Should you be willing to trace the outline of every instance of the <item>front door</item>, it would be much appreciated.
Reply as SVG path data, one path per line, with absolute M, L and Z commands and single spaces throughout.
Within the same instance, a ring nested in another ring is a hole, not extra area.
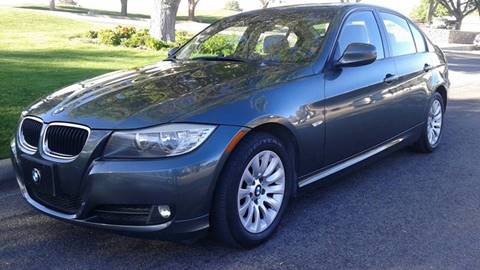
M 326 125 L 326 138 L 325 159 L 327 166 L 349 158 L 361 152 L 380 144 L 395 135 L 396 131 L 395 107 L 391 86 L 395 84 L 396 74 L 395 61 L 391 58 L 386 58 L 384 50 L 386 43 L 382 42 L 382 38 L 375 15 L 372 11 L 366 10 L 364 11 L 357 11 L 349 15 L 343 25 L 336 46 L 334 60 L 338 60 L 349 44 L 354 43 L 368 43 L 374 45 L 377 50 L 377 60 L 371 64 L 355 67 L 333 68 L 325 74 L 325 87 L 326 105 L 325 109 Z

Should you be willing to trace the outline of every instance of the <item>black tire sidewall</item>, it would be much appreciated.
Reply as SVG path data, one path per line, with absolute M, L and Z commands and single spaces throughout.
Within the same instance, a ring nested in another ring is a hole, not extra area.
M 291 159 L 289 157 L 286 147 L 282 145 L 279 139 L 271 135 L 261 133 L 251 137 L 246 142 L 239 146 L 238 151 L 234 151 L 235 159 L 226 176 L 223 180 L 229 181 L 227 186 L 226 207 L 227 219 L 230 231 L 233 237 L 241 246 L 248 247 L 252 247 L 257 245 L 268 239 L 275 231 L 285 211 L 289 201 L 292 189 L 292 185 L 294 181 L 293 166 Z M 285 192 L 281 207 L 273 223 L 263 232 L 255 234 L 248 232 L 242 225 L 238 212 L 237 200 L 239 183 L 244 170 L 252 158 L 259 153 L 266 150 L 274 151 L 280 158 L 283 164 L 285 172 Z

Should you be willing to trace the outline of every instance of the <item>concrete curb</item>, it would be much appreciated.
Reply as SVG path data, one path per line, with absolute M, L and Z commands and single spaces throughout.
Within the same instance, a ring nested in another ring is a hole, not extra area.
M 10 159 L 2 159 L 4 160 L 0 160 L 0 184 L 4 182 L 10 181 L 14 181 L 15 177 L 13 166 Z
M 441 49 L 447 51 L 471 51 L 475 50 L 474 46 L 473 45 L 465 44 L 450 44 L 452 45 L 441 46 Z

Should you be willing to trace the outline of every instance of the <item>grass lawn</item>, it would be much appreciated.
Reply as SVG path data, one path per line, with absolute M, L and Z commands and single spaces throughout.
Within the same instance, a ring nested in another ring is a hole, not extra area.
M 47 15 L 23 9 L 0 8 L 0 121 L 1 125 L 0 134 L 0 158 L 8 158 L 9 141 L 13 134 L 22 109 L 40 97 L 62 87 L 84 79 L 115 70 L 135 67 L 158 61 L 165 57 L 165 52 L 146 51 L 116 47 L 108 47 L 81 42 L 70 37 L 89 30 L 104 28 L 100 25 L 95 25 Z

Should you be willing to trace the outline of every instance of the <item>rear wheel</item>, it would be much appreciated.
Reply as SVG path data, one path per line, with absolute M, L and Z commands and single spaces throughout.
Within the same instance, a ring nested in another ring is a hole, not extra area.
M 233 246 L 252 247 L 257 245 L 268 239 L 276 229 L 288 203 L 292 188 L 293 179 L 292 162 L 289 158 L 287 149 L 278 138 L 267 133 L 255 133 L 244 139 L 237 147 L 226 165 L 219 181 L 215 196 L 214 208 L 212 215 L 212 225 L 215 236 L 220 240 Z
M 425 125 L 422 131 L 421 136 L 414 146 L 415 149 L 420 152 L 429 153 L 435 150 L 438 146 L 440 142 L 442 134 L 443 128 L 443 118 L 445 109 L 444 106 L 444 102 L 442 97 L 437 91 L 433 96 L 430 105 Z

